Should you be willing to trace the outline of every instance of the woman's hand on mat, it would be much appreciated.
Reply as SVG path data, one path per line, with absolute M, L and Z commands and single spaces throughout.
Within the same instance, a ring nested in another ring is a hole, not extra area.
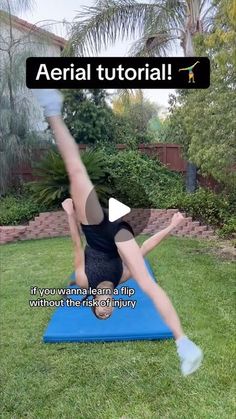
M 171 220 L 171 221 L 170 225 L 174 228 L 176 227 L 183 222 L 184 218 L 184 216 L 179 212 L 178 212 L 174 214 Z
M 73 215 L 74 213 L 74 207 L 73 202 L 71 198 L 69 198 L 67 199 L 62 202 L 62 206 L 65 212 L 69 215 Z

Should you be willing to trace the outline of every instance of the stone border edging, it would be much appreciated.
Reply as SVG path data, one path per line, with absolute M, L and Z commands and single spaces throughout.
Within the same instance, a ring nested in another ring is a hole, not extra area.
M 10 226 L 0 226 L 0 244 L 4 244 L 17 241 L 35 239 L 55 237 L 65 236 L 69 236 L 69 229 L 67 217 L 64 211 L 58 211 L 54 212 L 50 212 L 40 213 L 34 220 L 30 221 L 28 225 Z M 214 231 L 206 226 L 197 221 L 193 221 L 191 217 L 186 217 L 184 223 L 173 231 L 173 235 L 185 237 L 210 238 L 214 238 Z M 143 231 L 143 234 L 153 234 L 167 226 L 173 214 L 179 210 L 175 209 L 151 209 L 151 214 L 148 225 Z M 145 209 L 133 209 L 129 218 L 129 220 L 135 232 L 135 226 L 142 220 Z

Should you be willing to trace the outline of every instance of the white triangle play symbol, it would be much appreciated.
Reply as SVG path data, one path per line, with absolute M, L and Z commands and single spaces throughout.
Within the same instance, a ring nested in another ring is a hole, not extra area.
M 113 222 L 131 212 L 131 209 L 127 206 L 119 201 L 113 198 L 110 198 L 109 201 L 109 221 L 112 222 Z

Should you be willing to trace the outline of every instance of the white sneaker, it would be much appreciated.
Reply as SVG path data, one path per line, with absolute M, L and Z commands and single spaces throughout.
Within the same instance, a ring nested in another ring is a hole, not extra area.
M 57 90 L 53 89 L 31 89 L 32 93 L 35 97 L 40 105 L 44 110 L 44 113 L 45 117 L 56 116 L 61 115 L 61 110 L 63 102 L 63 97 L 61 93 Z
M 186 337 L 182 337 L 177 344 L 177 351 L 180 358 L 181 364 L 181 371 L 184 376 L 190 375 L 191 374 L 197 370 L 201 365 L 203 358 L 203 353 L 202 351 L 196 344 Z

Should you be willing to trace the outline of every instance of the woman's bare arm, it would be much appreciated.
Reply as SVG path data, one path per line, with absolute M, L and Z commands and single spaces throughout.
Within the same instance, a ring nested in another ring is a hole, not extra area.
M 183 215 L 179 212 L 178 212 L 174 214 L 168 227 L 155 234 L 144 242 L 141 247 L 141 251 L 143 256 L 145 256 L 151 251 L 158 245 L 159 245 L 161 241 L 169 235 L 176 227 L 182 223 L 184 219 Z
M 179 212 L 178 212 L 174 214 L 168 227 L 155 234 L 144 242 L 141 246 L 140 248 L 143 258 L 157 246 L 159 245 L 161 241 L 167 237 L 174 229 L 175 228 L 182 223 L 184 219 L 183 215 Z M 130 270 L 129 269 L 125 264 L 123 261 L 123 274 L 120 283 L 126 282 L 131 276 Z
M 74 246 L 75 254 L 75 267 L 76 271 L 80 270 L 84 270 L 84 251 L 80 234 L 78 228 L 75 211 L 74 212 L 73 201 L 70 199 L 66 199 L 62 204 L 63 209 L 64 209 L 67 214 L 70 231 L 71 238 L 73 242 Z

